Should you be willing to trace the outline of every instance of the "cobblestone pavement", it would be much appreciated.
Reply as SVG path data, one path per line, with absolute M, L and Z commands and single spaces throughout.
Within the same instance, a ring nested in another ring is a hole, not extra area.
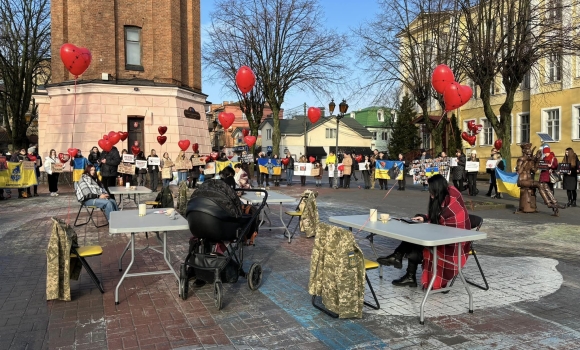
M 45 184 L 39 187 L 40 198 L 0 200 L 0 349 L 361 349 L 580 349 L 580 275 L 578 251 L 580 247 L 580 208 L 562 209 L 560 218 L 550 217 L 550 211 L 540 203 L 538 214 L 513 214 L 513 208 L 476 211 L 485 220 L 481 230 L 488 233 L 488 239 L 477 243 L 476 249 L 490 285 L 489 292 L 474 289 L 475 313 L 467 313 L 467 295 L 460 290 L 434 295 L 427 305 L 425 326 L 418 323 L 418 305 L 422 294 L 419 290 L 394 288 L 389 282 L 404 272 L 384 267 L 382 280 L 377 269 L 368 273 L 382 307 L 376 311 L 365 307 L 363 319 L 342 320 L 332 319 L 312 307 L 307 291 L 310 255 L 314 240 L 298 235 L 289 245 L 279 230 L 261 229 L 255 246 L 245 249 L 244 265 L 246 270 L 252 262 L 259 262 L 264 270 L 264 282 L 258 291 L 250 291 L 243 277 L 236 284 L 224 284 L 224 308 L 219 311 L 214 307 L 212 286 L 195 287 L 192 283 L 187 301 L 180 300 L 176 280 L 171 275 L 128 277 L 120 288 L 120 305 L 114 304 L 114 289 L 121 275 L 117 260 L 129 240 L 127 235 L 109 235 L 107 227 L 96 229 L 90 224 L 76 229 L 81 245 L 100 244 L 104 250 L 103 256 L 87 259 L 103 283 L 106 292 L 102 295 L 83 270 L 80 280 L 71 282 L 72 302 L 45 301 L 46 251 L 53 216 L 73 222 L 79 207 L 69 186 L 61 186 L 61 197 L 49 197 Z M 396 215 L 410 215 L 425 211 L 428 194 L 411 185 L 404 192 L 393 190 L 385 199 L 386 191 L 356 189 L 361 182 L 351 183 L 352 189 L 331 190 L 325 180 L 325 186 L 317 189 L 309 179 L 306 187 L 299 186 L 272 188 L 296 197 L 306 188 L 319 190 L 318 202 L 321 221 L 333 215 L 367 214 L 370 207 Z M 173 265 L 176 269 L 185 256 L 191 234 L 186 230 L 167 235 Z M 133 269 L 141 272 L 163 269 L 164 262 L 161 255 L 149 249 L 138 254 Z M 379 255 L 389 254 L 399 242 L 384 238 L 374 238 Z M 355 233 L 366 256 L 374 256 L 363 233 Z M 471 258 L 465 271 L 471 280 L 481 279 Z M 517 199 L 494 200 L 479 196 L 474 199 L 516 205 Z M 137 245 L 145 245 L 145 234 L 138 234 Z M 565 192 L 557 190 L 556 196 L 563 200 Z M 474 197 L 465 197 L 468 204 Z

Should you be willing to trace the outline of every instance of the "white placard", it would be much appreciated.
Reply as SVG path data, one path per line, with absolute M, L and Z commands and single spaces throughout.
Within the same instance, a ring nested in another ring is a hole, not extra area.
M 204 174 L 207 175 L 216 174 L 215 162 L 208 162 L 210 163 L 206 163 L 204 169 Z
M 333 178 L 334 177 L 334 173 L 335 165 L 333 162 L 332 164 L 328 164 L 329 177 Z M 338 177 L 342 177 L 343 176 L 343 172 L 339 170 L 338 173 Z M 342 165 L 342 163 L 339 163 L 338 166 Z
M 134 155 L 130 154 L 124 154 L 123 157 L 123 162 L 126 163 L 133 163 L 135 162 Z
M 497 160 L 487 160 L 486 163 L 486 169 L 492 169 L 496 168 L 497 162 Z
M 161 161 L 160 158 L 156 157 L 149 157 L 147 161 L 147 164 L 150 165 L 155 165 L 159 166 Z
M 370 170 L 370 163 L 368 162 L 361 162 L 363 163 L 358 163 L 358 170 L 364 171 L 366 170 Z M 367 167 L 368 164 L 368 169 Z
M 135 163 L 136 167 L 140 169 L 147 168 L 147 161 L 141 160 L 136 160 Z
M 452 166 L 453 167 L 458 165 L 457 163 L 457 159 L 456 157 L 452 157 L 451 159 L 450 157 L 450 166 Z
M 479 168 L 480 164 L 479 162 L 469 161 L 466 162 L 465 170 L 468 172 L 479 172 Z
M 313 165 L 314 164 L 308 163 L 294 163 L 294 175 L 301 176 L 311 176 L 311 172 Z

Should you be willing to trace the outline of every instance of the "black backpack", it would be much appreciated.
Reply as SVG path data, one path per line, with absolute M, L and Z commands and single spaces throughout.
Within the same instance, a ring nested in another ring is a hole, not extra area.
M 159 204 L 154 207 L 156 208 L 174 208 L 174 199 L 171 190 L 167 187 L 163 187 L 161 191 L 158 194 L 155 200 Z

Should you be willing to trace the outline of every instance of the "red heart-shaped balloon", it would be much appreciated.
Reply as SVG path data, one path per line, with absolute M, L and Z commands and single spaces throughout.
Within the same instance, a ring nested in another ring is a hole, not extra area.
M 108 136 L 112 146 L 116 145 L 119 141 L 120 141 L 121 137 L 118 132 L 110 131 L 112 132 L 109 132 Z
M 315 157 L 311 156 L 309 158 L 309 162 L 312 163 L 314 163 L 316 159 Z
M 464 140 L 470 144 L 471 146 L 475 145 L 476 136 L 474 135 L 470 135 L 466 132 L 462 132 L 461 136 L 463 140 Z
M 98 144 L 100 148 L 107 152 L 111 151 L 113 145 L 111 141 L 106 139 L 102 139 L 98 141 Z
M 445 64 L 442 64 L 437 66 L 434 70 L 432 74 L 432 85 L 435 90 L 440 94 L 444 94 L 445 91 L 449 85 L 455 81 L 454 75 L 451 69 Z
M 120 131 L 117 133 L 119 133 L 121 141 L 125 141 L 128 137 L 128 132 L 124 132 Z
M 468 102 L 472 95 L 472 89 L 468 86 L 463 86 L 456 82 L 452 82 L 445 90 L 443 94 L 445 105 L 445 111 L 451 111 L 459 108 Z
M 290 159 L 288 158 L 284 158 L 281 160 L 282 164 L 287 165 L 289 164 Z
M 311 123 L 315 123 L 320 119 L 321 115 L 321 111 L 319 108 L 315 107 L 310 107 L 308 110 L 307 115 Z
M 62 153 L 60 153 L 59 152 L 58 157 L 61 163 L 65 163 L 69 161 L 70 159 L 70 155 Z
M 252 70 L 247 66 L 243 66 L 239 68 L 236 74 L 235 79 L 237 85 L 242 94 L 246 94 L 247 92 L 251 91 L 255 84 L 256 78 Z M 226 128 L 228 127 L 223 126 Z
M 158 129 L 158 131 L 160 135 L 164 135 L 167 131 L 167 127 L 165 126 L 159 126 Z
M 475 130 L 473 131 L 475 135 L 479 134 L 482 130 L 483 129 L 483 125 L 479 124 L 475 125 Z
M 60 47 L 60 53 L 61 59 L 67 70 L 72 74 L 76 76 L 82 75 L 90 65 L 92 58 L 91 52 L 87 49 L 82 47 L 78 47 L 70 43 L 66 43 Z
M 211 152 L 210 154 L 210 158 L 215 161 L 216 160 L 219 158 L 219 153 L 214 151 L 215 152 Z
M 186 151 L 189 147 L 190 145 L 190 141 L 188 140 L 180 140 L 178 143 L 178 145 L 182 151 Z
M 361 162 L 363 159 L 362 155 L 357 155 L 355 159 L 357 162 Z
M 256 140 L 256 137 L 254 136 L 245 136 L 244 138 L 244 142 L 250 147 L 251 147 L 255 144 Z
M 161 145 L 162 145 L 166 142 L 167 138 L 166 136 L 157 136 L 157 142 Z
M 502 145 L 503 144 L 502 139 L 498 139 L 494 142 L 494 146 L 497 150 L 501 149 Z
M 105 133 L 102 137 L 102 139 L 107 140 L 109 139 L 109 136 L 106 134 Z
M 73 158 L 77 155 L 78 149 L 74 148 L 68 148 L 67 152 L 70 157 Z
M 467 122 L 467 126 L 468 130 L 473 131 L 475 131 L 476 127 L 475 129 L 475 122 L 474 120 L 470 120 Z
M 218 114 L 218 119 L 220 123 L 224 129 L 228 129 L 233 123 L 235 120 L 235 115 L 232 113 L 228 113 L 222 112 Z
M 197 153 L 199 149 L 199 145 L 198 143 L 195 143 L 192 145 L 192 149 L 195 154 L 196 151 Z
M 338 170 L 342 172 L 343 170 L 344 172 L 344 164 L 343 166 L 342 164 L 338 166 Z
M 132 146 L 131 150 L 133 154 L 134 155 L 136 156 L 141 151 L 140 148 L 141 147 L 136 146 Z
M 242 134 L 244 137 L 249 135 L 250 131 L 247 129 L 242 129 Z

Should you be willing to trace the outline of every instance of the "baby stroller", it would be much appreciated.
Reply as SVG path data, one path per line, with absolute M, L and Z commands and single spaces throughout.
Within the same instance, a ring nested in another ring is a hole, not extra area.
M 258 207 L 250 206 L 243 210 L 242 204 L 235 191 L 223 181 L 218 180 L 206 181 L 197 188 L 188 203 L 185 216 L 188 221 L 190 230 L 193 236 L 190 240 L 189 252 L 180 268 L 179 294 L 184 301 L 188 296 L 188 284 L 190 279 L 207 283 L 213 283 L 214 301 L 217 309 L 221 310 L 223 292 L 222 283 L 236 283 L 239 276 L 246 277 L 249 289 L 256 290 L 262 282 L 262 267 L 254 262 L 247 273 L 243 271 L 243 255 L 244 241 L 258 230 L 258 217 L 266 202 L 268 192 L 258 189 L 246 189 L 245 192 L 262 192 L 263 200 Z

